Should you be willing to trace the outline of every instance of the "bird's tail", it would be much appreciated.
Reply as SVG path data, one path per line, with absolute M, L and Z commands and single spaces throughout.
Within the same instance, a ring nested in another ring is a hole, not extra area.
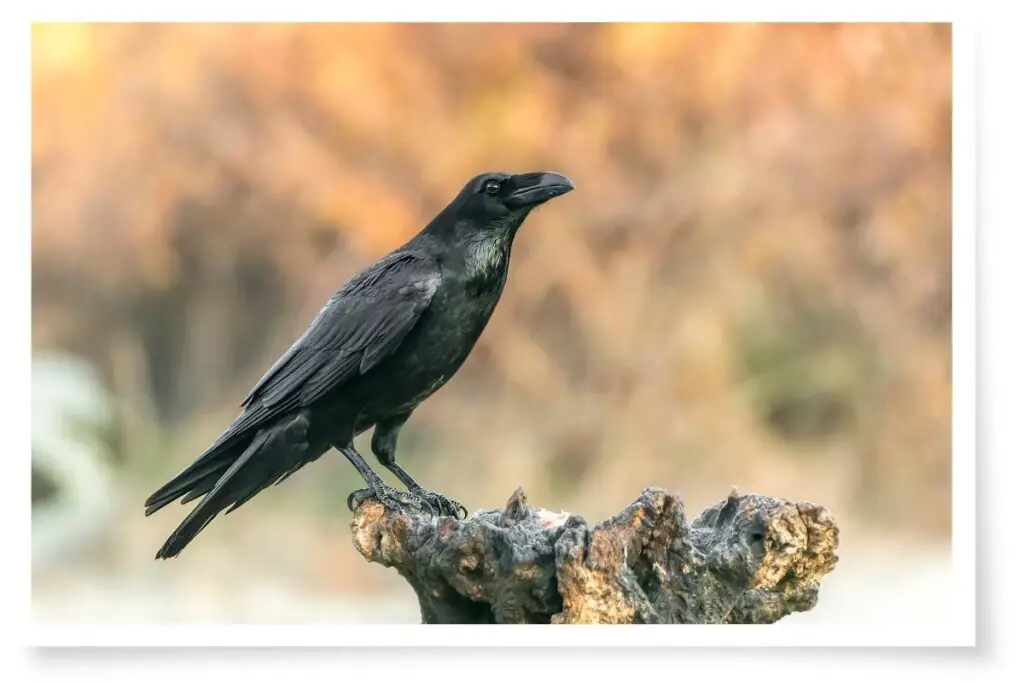
M 204 495 L 200 502 L 171 534 L 157 553 L 155 559 L 165 559 L 175 557 L 222 511 L 227 507 L 237 508 L 263 488 L 263 479 L 259 472 L 252 471 L 252 460 L 266 450 L 275 432 L 273 428 L 259 431 L 249 443 L 229 447 L 207 459 L 202 459 L 187 468 L 147 499 L 145 514 L 148 516 L 180 497 L 183 505 Z

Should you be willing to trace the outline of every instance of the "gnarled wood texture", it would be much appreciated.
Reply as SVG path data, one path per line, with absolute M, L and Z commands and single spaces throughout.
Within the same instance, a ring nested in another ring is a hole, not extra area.
M 361 503 L 351 524 L 354 545 L 366 559 L 397 570 L 413 588 L 419 600 L 423 623 L 773 623 L 791 613 L 814 608 L 821 580 L 837 565 L 838 529 L 829 511 L 818 505 L 734 492 L 688 524 L 680 496 L 650 487 L 620 513 L 591 527 L 578 515 L 551 512 L 528 505 L 522 489 L 515 491 L 504 509 L 480 510 L 463 520 L 432 517 L 419 511 L 390 511 L 373 499 Z

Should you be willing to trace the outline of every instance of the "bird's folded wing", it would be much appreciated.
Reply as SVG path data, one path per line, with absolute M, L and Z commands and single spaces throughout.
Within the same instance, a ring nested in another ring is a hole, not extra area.
M 440 282 L 440 268 L 433 257 L 412 252 L 398 252 L 385 257 L 338 290 L 321 310 L 304 333 L 258 382 L 242 402 L 243 412 L 228 431 L 236 433 L 269 421 L 297 407 L 309 405 L 358 374 L 364 374 L 395 350 L 413 327 L 429 304 Z

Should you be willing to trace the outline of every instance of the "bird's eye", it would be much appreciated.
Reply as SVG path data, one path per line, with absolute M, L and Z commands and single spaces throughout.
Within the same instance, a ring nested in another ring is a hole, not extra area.
M 490 180 L 485 183 L 484 189 L 486 193 L 490 195 L 494 195 L 498 193 L 500 189 L 500 183 L 495 180 Z

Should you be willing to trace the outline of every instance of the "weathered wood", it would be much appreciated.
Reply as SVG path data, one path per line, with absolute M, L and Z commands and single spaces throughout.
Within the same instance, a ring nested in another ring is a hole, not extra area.
M 515 492 L 504 509 L 480 510 L 464 520 L 432 517 L 418 510 L 390 511 L 371 498 L 360 505 L 351 524 L 354 545 L 366 559 L 397 570 L 413 588 L 419 600 L 423 623 L 772 623 L 794 612 L 811 610 L 816 604 L 820 582 L 837 564 L 838 530 L 830 513 L 819 505 L 734 493 L 687 524 L 681 499 L 675 494 L 650 487 L 620 513 L 590 528 L 581 516 L 538 509 L 527 504 L 522 488 Z

